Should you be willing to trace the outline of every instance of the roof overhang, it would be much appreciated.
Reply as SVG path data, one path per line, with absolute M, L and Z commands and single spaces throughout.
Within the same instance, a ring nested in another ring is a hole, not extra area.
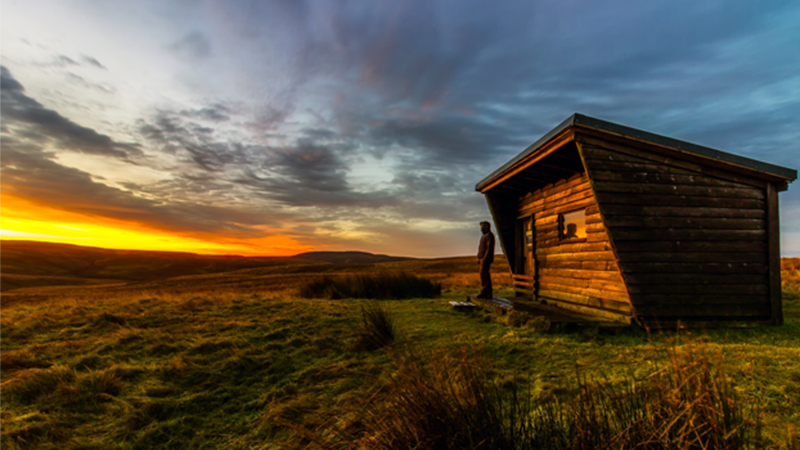
M 560 124 L 477 184 L 475 190 L 484 193 L 501 184 L 526 168 L 531 166 L 564 145 L 574 140 L 582 133 L 620 140 L 633 141 L 644 144 L 662 153 L 681 158 L 687 158 L 703 163 L 744 174 L 756 178 L 785 185 L 797 179 L 797 170 L 740 156 L 714 149 L 636 129 L 575 113 Z

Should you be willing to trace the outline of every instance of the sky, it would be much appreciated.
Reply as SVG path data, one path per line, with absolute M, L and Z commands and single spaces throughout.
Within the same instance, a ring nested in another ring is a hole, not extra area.
M 0 0 L 0 62 L 2 69 L 0 236 L 113 248 L 187 251 L 212 254 L 289 255 L 307 251 L 357 250 L 422 258 L 475 254 L 480 233 L 478 222 L 492 218 L 475 184 L 575 112 L 791 168 L 800 168 L 800 1 L 591 1 L 587 0 L 475 1 L 366 1 Z M 800 256 L 800 185 L 780 194 L 783 256 Z

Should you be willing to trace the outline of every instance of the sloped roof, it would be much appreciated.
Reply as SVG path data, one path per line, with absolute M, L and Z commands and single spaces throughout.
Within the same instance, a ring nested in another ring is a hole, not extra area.
M 476 190 L 481 191 L 484 187 L 503 174 L 567 129 L 571 127 L 590 129 L 656 145 L 678 153 L 729 165 L 755 172 L 753 176 L 764 175 L 780 178 L 787 182 L 791 182 L 797 179 L 797 171 L 792 169 L 737 155 L 629 127 L 598 119 L 581 114 L 575 113 L 509 161 L 476 184 Z

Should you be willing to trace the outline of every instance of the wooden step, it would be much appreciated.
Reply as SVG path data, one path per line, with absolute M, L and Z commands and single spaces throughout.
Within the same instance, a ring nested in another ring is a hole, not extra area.
M 516 297 L 509 299 L 502 297 L 495 296 L 490 299 L 479 298 L 474 295 L 469 295 L 467 301 L 472 301 L 497 308 L 500 314 L 513 310 L 523 311 L 534 316 L 541 316 L 546 318 L 552 323 L 583 324 L 594 324 L 602 326 L 630 326 L 630 322 L 611 321 L 607 318 L 593 315 L 588 315 L 553 305 L 546 304 L 523 297 Z
M 490 299 L 480 298 L 475 295 L 468 296 L 468 301 L 473 301 L 496 306 L 508 310 L 514 310 L 514 303 L 507 299 L 502 297 L 494 296 Z
M 473 303 L 468 302 L 464 302 L 450 301 L 449 304 L 450 304 L 456 309 L 469 309 L 474 308 L 478 306 Z

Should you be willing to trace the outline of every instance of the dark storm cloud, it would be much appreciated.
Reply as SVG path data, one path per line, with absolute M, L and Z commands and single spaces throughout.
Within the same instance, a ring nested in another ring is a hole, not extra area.
M 517 102 L 515 95 L 525 91 L 556 93 L 562 102 L 571 94 L 586 95 L 587 102 L 599 94 L 609 97 L 622 93 L 634 83 L 678 75 L 682 70 L 703 67 L 709 57 L 713 57 L 719 46 L 735 38 L 739 39 L 765 26 L 765 12 L 763 6 L 745 2 L 712 5 L 689 2 L 632 5 L 628 2 L 589 3 L 578 8 L 566 2 L 532 4 L 528 13 L 519 12 L 510 24 L 504 20 L 503 30 L 497 30 L 494 37 L 475 50 L 485 52 L 481 67 L 471 66 L 461 83 L 454 85 L 454 92 L 473 101 Z M 478 14 L 487 12 L 477 9 Z
M 348 145 L 329 130 L 309 129 L 302 131 L 303 137 L 295 140 L 292 144 L 278 147 L 250 144 L 227 138 L 215 130 L 189 118 L 207 117 L 206 111 L 213 110 L 211 121 L 218 113 L 219 107 L 210 107 L 188 112 L 160 111 L 152 120 L 139 122 L 139 132 L 150 147 L 175 156 L 182 162 L 189 163 L 190 167 L 178 168 L 172 176 L 180 182 L 151 187 L 153 193 L 200 192 L 222 191 L 226 188 L 242 187 L 257 198 L 267 199 L 288 206 L 334 207 L 343 205 L 373 207 L 389 204 L 392 200 L 386 192 L 357 193 L 348 183 L 347 175 L 350 170 L 349 163 L 343 155 L 350 153 Z
M 209 172 L 220 171 L 227 165 L 238 162 L 243 162 L 245 147 L 237 142 L 228 142 L 216 140 L 213 129 L 191 121 L 187 122 L 183 120 L 181 116 L 186 116 L 186 112 L 174 113 L 161 110 L 151 122 L 140 121 L 139 132 L 150 144 L 164 152 L 175 155 L 183 160 L 192 162 L 202 169 Z M 211 108 L 203 110 L 197 114 L 216 117 L 220 114 L 218 109 Z
M 707 5 L 690 2 L 631 5 L 628 1 L 577 6 L 564 2 L 500 5 L 423 2 L 419 4 L 404 2 L 400 4 L 379 4 L 358 10 L 343 8 L 334 12 L 334 42 L 315 42 L 308 44 L 325 46 L 328 53 L 357 68 L 361 82 L 377 89 L 383 97 L 382 107 L 404 102 L 410 107 L 421 109 L 438 105 L 445 111 L 461 105 L 483 113 L 491 103 L 519 108 L 517 114 L 533 121 L 544 115 L 548 121 L 564 118 L 576 110 L 608 115 L 620 110 L 636 115 L 635 111 L 647 108 L 662 110 L 686 99 L 684 92 L 704 77 L 690 73 L 714 64 L 720 47 L 758 32 L 768 26 L 774 10 L 748 2 Z M 720 89 L 720 78 L 711 77 Z M 779 7 L 790 3 L 782 2 L 773 5 Z
M 407 148 L 419 150 L 418 155 L 419 160 L 415 161 L 415 165 L 421 162 L 440 168 L 453 168 L 485 161 L 494 152 L 508 147 L 521 148 L 525 145 L 527 140 L 517 135 L 520 131 L 504 124 L 486 123 L 475 117 L 468 117 L 456 115 L 443 115 L 429 120 L 415 120 L 390 118 L 380 121 L 374 122 L 365 138 L 378 149 L 387 148 L 395 144 Z
M 64 55 L 58 55 L 55 59 L 50 65 L 62 67 L 67 66 L 78 66 L 79 63 L 72 59 Z
M 357 65 L 361 82 L 367 86 L 376 86 L 382 94 L 384 102 L 408 101 L 424 107 L 434 106 L 442 97 L 458 72 L 468 61 L 473 59 L 473 53 L 462 51 L 461 43 L 456 36 L 447 35 L 448 29 L 442 25 L 439 8 L 434 2 L 412 1 L 399 3 L 383 4 L 385 10 L 349 11 L 353 14 L 336 16 L 333 24 L 337 39 L 336 48 L 344 53 L 347 61 Z
M 75 67 L 86 66 L 86 65 L 106 70 L 108 69 L 101 64 L 98 60 L 90 56 L 84 55 L 80 55 L 80 61 L 78 61 L 65 55 L 57 55 L 48 62 L 38 63 L 37 65 L 45 67 L 59 67 L 61 68 L 73 66 Z
M 307 41 L 305 49 L 310 57 L 300 61 L 299 70 L 312 72 L 321 66 L 357 81 L 359 89 L 346 91 L 334 106 L 339 136 L 354 140 L 377 157 L 394 156 L 391 184 L 396 187 L 391 208 L 399 217 L 466 222 L 486 218 L 485 200 L 473 191 L 475 183 L 576 111 L 732 151 L 747 154 L 743 141 L 762 147 L 759 137 L 777 133 L 786 137 L 785 119 L 773 120 L 726 108 L 722 117 L 709 117 L 702 108 L 739 98 L 762 83 L 787 77 L 792 71 L 781 67 L 782 76 L 770 71 L 770 58 L 762 61 L 732 57 L 731 49 L 741 41 L 757 42 L 787 2 L 775 3 L 773 10 L 747 2 L 705 5 L 687 1 L 668 4 L 631 4 L 627 1 L 577 6 L 566 2 L 501 4 L 437 2 L 349 5 L 329 11 L 330 23 L 317 27 L 331 30 Z M 796 117 L 797 105 L 785 105 L 780 117 Z M 312 21 L 320 14 L 307 13 L 292 19 Z
M 330 129 L 322 128 L 306 128 L 300 131 L 304 137 L 308 139 L 315 140 L 332 140 L 338 136 L 336 132 Z
M 85 63 L 95 67 L 98 68 L 106 70 L 108 69 L 103 65 L 96 59 L 93 57 L 86 55 L 81 55 L 81 60 Z
M 202 108 L 190 110 L 183 110 L 178 113 L 184 117 L 204 120 L 214 122 L 224 122 L 229 121 L 231 112 L 229 108 L 221 104 L 213 104 Z
M 739 112 L 735 117 L 722 119 L 713 117 L 701 124 L 697 124 L 685 132 L 688 140 L 731 151 L 744 155 L 783 165 L 791 166 L 797 164 L 797 155 L 786 151 L 785 145 L 790 141 L 796 142 L 800 137 L 800 131 L 797 127 L 796 111 L 800 106 L 800 99 L 793 104 L 789 104 L 777 109 L 766 115 L 762 111 Z
M 294 146 L 278 148 L 270 148 L 257 169 L 248 169 L 232 181 L 254 189 L 254 193 L 280 202 L 289 206 L 312 207 L 339 207 L 344 206 L 372 208 L 391 205 L 396 202 L 389 193 L 380 191 L 366 192 L 355 191 L 347 182 L 347 174 L 350 170 L 349 165 L 341 156 L 342 149 L 335 150 L 330 146 L 316 143 L 306 139 L 299 139 Z
M 437 2 L 352 5 L 332 11 L 330 39 L 310 40 L 307 45 L 315 55 L 331 54 L 354 72 L 359 83 L 379 97 L 377 102 L 363 91 L 349 94 L 337 109 L 342 134 L 355 135 L 379 154 L 396 145 L 415 152 L 396 172 L 395 183 L 406 183 L 420 166 L 438 170 L 443 176 L 468 171 L 470 166 L 495 162 L 499 165 L 576 111 L 665 134 L 706 143 L 718 142 L 723 150 L 743 152 L 742 142 L 754 142 L 774 131 L 786 136 L 785 117 L 796 116 L 797 104 L 784 104 L 778 120 L 769 120 L 759 108 L 750 113 L 730 108 L 704 113 L 708 105 L 734 103 L 764 83 L 787 78 L 798 69 L 796 60 L 776 63 L 768 56 L 781 49 L 762 48 L 744 55 L 733 51 L 742 41 L 758 47 L 760 36 L 771 29 L 790 2 L 772 2 L 769 9 L 751 2 L 704 4 L 686 1 L 660 4 L 619 2 L 581 5 L 564 2 L 490 5 Z M 798 44 L 796 34 L 781 45 Z M 428 196 L 436 196 L 438 186 L 431 186 Z M 492 170 L 488 167 L 471 184 Z
M 104 93 L 108 94 L 112 94 L 116 93 L 116 89 L 112 86 L 107 84 L 100 83 L 96 83 L 88 81 L 84 78 L 71 72 L 66 72 L 66 76 L 69 81 L 79 85 L 86 88 L 95 90 Z
M 299 141 L 295 148 L 278 151 L 276 157 L 269 162 L 270 169 L 283 174 L 294 181 L 294 183 L 303 185 L 312 190 L 342 192 L 347 190 L 347 184 L 344 177 L 348 168 L 341 159 L 328 147 L 316 145 L 308 141 Z
M 167 47 L 170 50 L 180 57 L 190 60 L 200 60 L 208 58 L 211 54 L 211 43 L 206 35 L 197 31 L 193 31 Z
M 124 159 L 142 154 L 140 148 L 135 144 L 116 142 L 108 136 L 98 133 L 94 130 L 77 124 L 61 115 L 56 111 L 46 108 L 35 100 L 27 96 L 23 87 L 11 74 L 5 67 L 0 67 L 0 84 L 2 99 L 1 107 L 4 126 L 7 130 L 12 130 L 19 135 L 23 135 L 29 140 L 35 141 L 41 144 L 50 143 L 58 150 L 67 150 L 81 153 L 108 156 Z

